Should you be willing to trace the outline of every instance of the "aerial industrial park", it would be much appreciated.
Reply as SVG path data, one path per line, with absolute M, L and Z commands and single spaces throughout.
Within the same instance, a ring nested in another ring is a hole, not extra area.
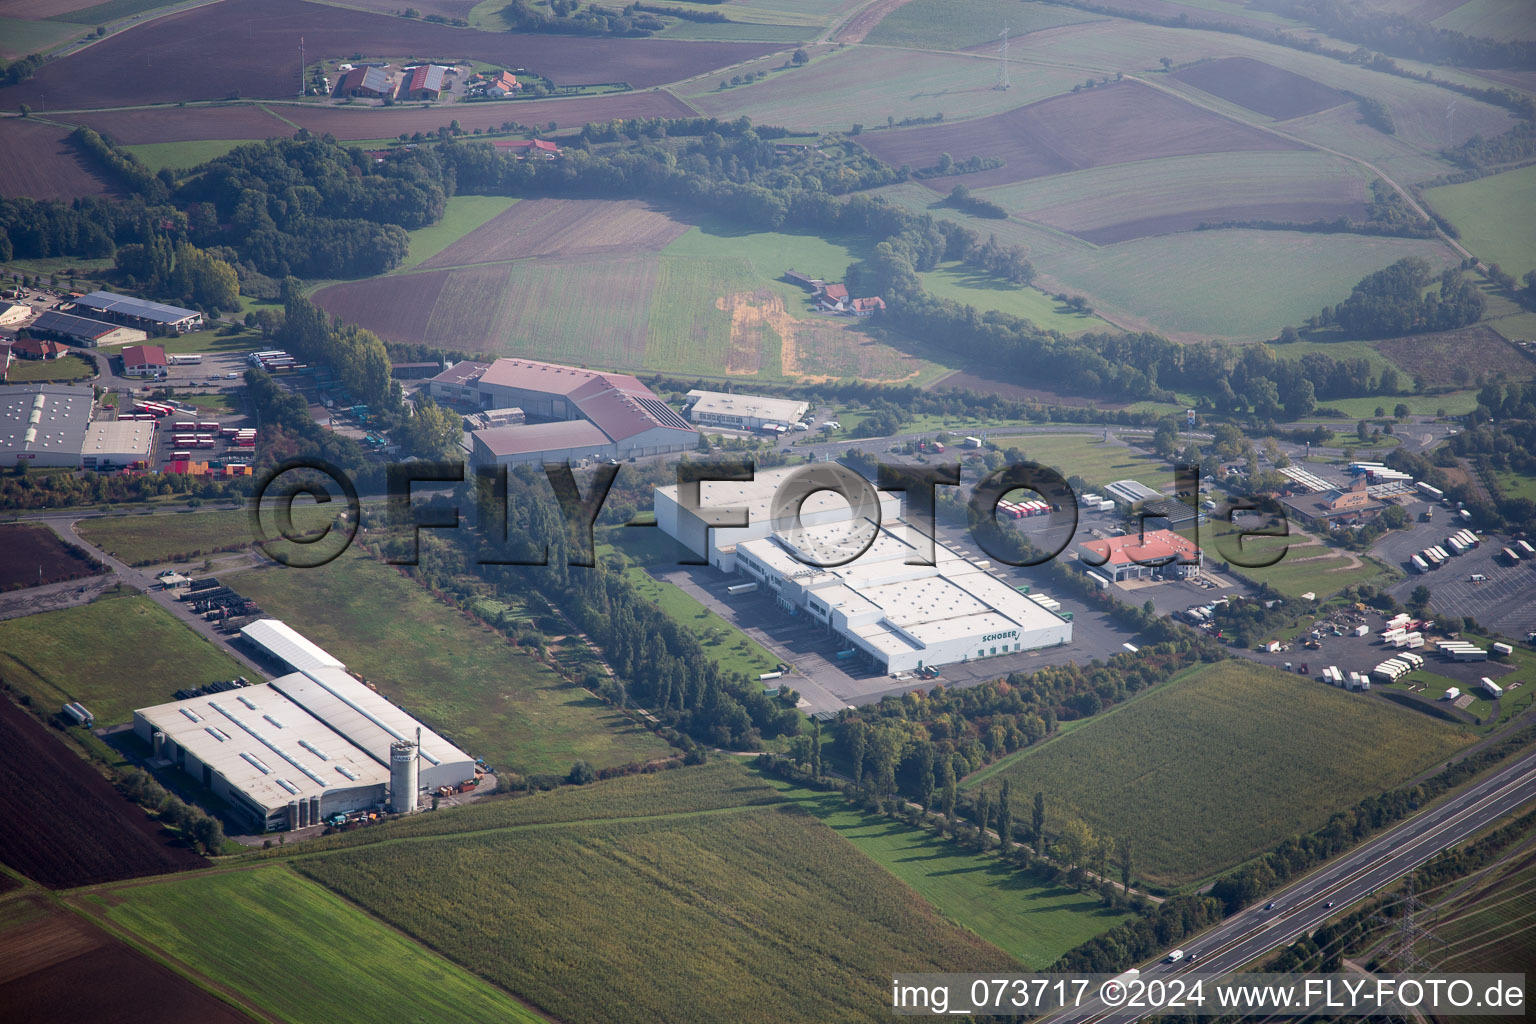
M 915 1016 L 1126 1024 L 1198 1012 L 1259 1024 L 1284 1016 L 1422 1024 L 1523 1015 L 1536 942 L 1536 107 L 1536 7 L 1502 0 L 820 0 L 610 5 L 564 1 L 0 0 L 0 815 L 0 1017 L 32 1024 L 816 1023 Z

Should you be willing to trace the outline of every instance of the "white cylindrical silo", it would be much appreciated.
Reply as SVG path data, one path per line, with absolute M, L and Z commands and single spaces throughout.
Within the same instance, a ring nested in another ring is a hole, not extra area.
M 416 810 L 419 773 L 416 744 L 409 741 L 392 742 L 390 749 L 391 764 L 389 802 L 389 811 L 396 813 L 409 813 Z

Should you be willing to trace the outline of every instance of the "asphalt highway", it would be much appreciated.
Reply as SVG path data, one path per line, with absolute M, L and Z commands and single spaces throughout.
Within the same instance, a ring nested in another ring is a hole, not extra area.
M 1244 910 L 1204 933 L 1179 943 L 1187 957 L 1176 965 L 1160 960 L 1141 967 L 1141 980 L 1192 974 L 1222 974 L 1236 971 L 1259 956 L 1287 944 L 1451 846 L 1536 797 L 1536 755 L 1526 755 L 1442 803 L 1421 812 L 1267 898 L 1275 909 L 1266 911 L 1262 904 Z M 1147 1010 L 1111 1009 L 1097 1001 L 1047 1017 L 1054 1024 L 1129 1024 L 1147 1015 Z

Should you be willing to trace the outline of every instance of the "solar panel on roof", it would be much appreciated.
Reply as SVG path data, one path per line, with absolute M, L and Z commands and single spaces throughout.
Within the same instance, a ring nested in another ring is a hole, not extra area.
M 656 399 L 640 396 L 635 396 L 637 401 L 658 421 L 664 425 L 678 429 L 693 430 L 692 426 L 680 417 L 671 407 Z
M 201 315 L 194 310 L 102 291 L 97 291 L 76 300 L 76 305 L 103 311 L 110 311 L 162 323 L 172 323 Z

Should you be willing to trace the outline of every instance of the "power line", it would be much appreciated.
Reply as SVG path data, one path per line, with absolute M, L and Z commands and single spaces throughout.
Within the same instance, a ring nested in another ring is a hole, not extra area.
M 1008 90 L 1010 87 L 1008 61 L 1008 35 L 1009 31 L 1006 26 L 1000 34 L 1001 44 L 996 82 L 994 88 L 998 90 Z

